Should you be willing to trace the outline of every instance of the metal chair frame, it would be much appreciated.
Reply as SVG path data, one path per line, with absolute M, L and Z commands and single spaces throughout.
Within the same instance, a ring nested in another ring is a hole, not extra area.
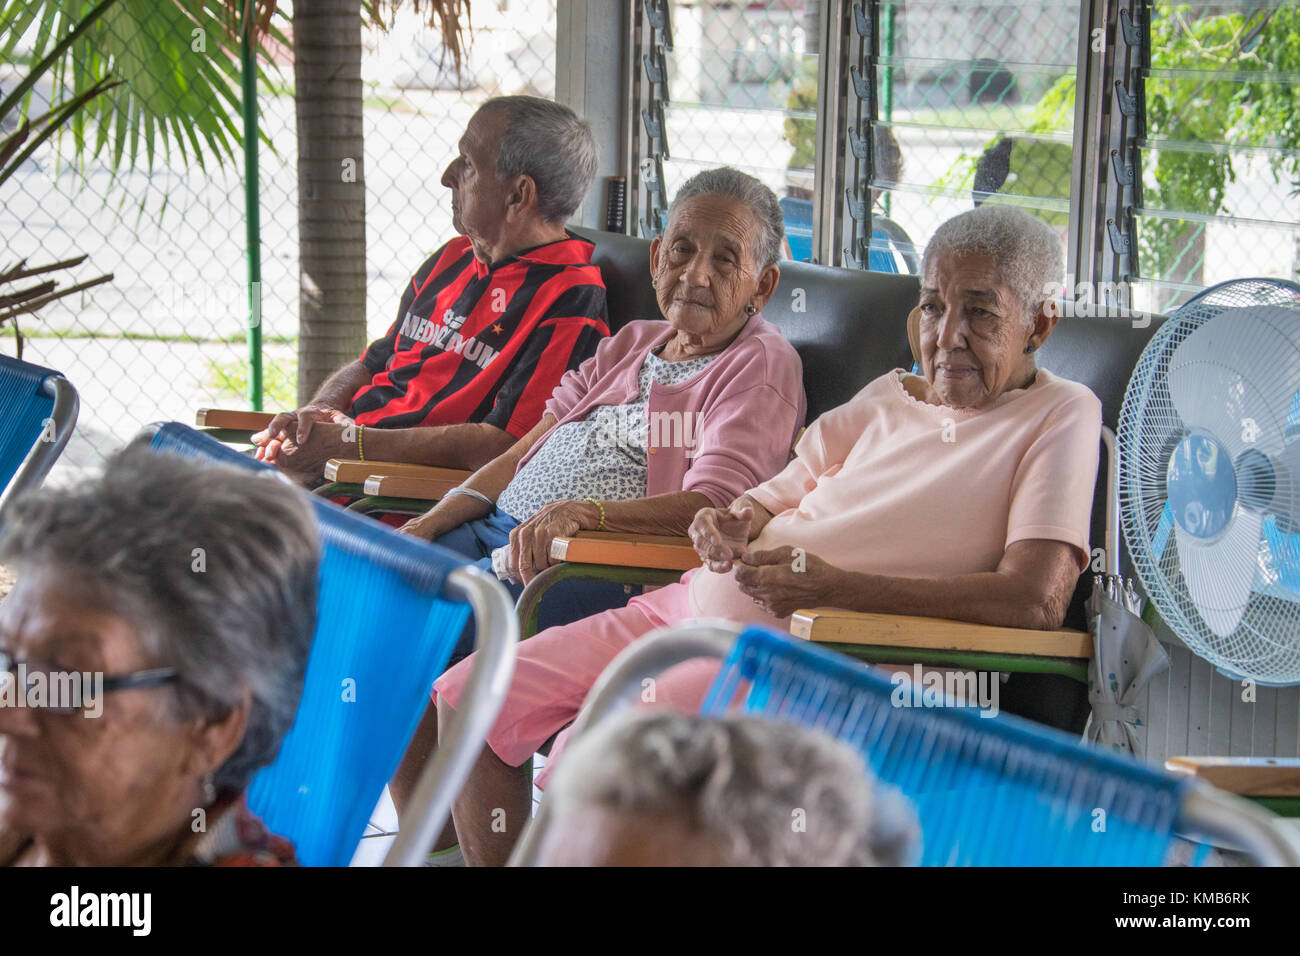
M 725 621 L 699 621 L 654 631 L 629 646 L 612 661 L 588 694 L 571 733 L 575 737 L 639 699 L 643 680 L 693 658 L 727 659 L 741 634 L 741 627 Z M 1275 818 L 1252 803 L 1213 788 L 1189 781 L 1183 792 L 1177 824 L 1179 833 L 1217 841 L 1242 850 L 1263 866 L 1300 866 L 1300 846 L 1278 826 Z M 534 865 L 549 819 L 547 802 L 543 800 L 537 816 L 530 822 L 510 858 L 511 866 Z M 1069 746 L 1088 749 L 1065 736 L 1051 732 Z M 802 652 L 814 657 L 825 655 L 814 647 Z

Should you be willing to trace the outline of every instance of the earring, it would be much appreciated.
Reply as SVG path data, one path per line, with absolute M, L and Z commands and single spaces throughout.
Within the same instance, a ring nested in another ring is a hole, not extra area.
M 758 311 L 756 307 L 752 304 L 747 304 L 745 307 L 745 312 L 750 315 L 754 314 Z
M 1036 346 L 1031 344 L 1024 349 L 1026 354 L 1033 354 L 1036 350 Z
M 208 773 L 202 780 L 203 796 L 204 806 L 211 806 L 216 800 L 217 796 L 212 774 Z

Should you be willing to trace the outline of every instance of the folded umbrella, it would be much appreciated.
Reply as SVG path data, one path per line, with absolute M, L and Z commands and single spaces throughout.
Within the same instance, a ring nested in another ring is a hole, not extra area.
M 1105 586 L 1095 586 L 1087 604 L 1088 617 L 1094 638 L 1094 656 L 1089 665 L 1089 697 L 1092 710 L 1084 732 L 1084 740 L 1141 757 L 1141 747 L 1135 729 L 1143 724 L 1136 703 L 1139 693 L 1151 679 L 1169 666 L 1168 655 L 1150 628 L 1140 617 L 1140 604 L 1129 582 L 1128 588 L 1111 575 Z

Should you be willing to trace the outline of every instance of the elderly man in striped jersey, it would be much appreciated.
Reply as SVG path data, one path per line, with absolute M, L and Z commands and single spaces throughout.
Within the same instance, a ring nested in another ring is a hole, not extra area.
M 253 436 L 258 455 L 306 483 L 320 478 L 324 462 L 333 457 L 357 457 L 477 470 L 534 428 L 565 371 L 577 368 L 609 334 L 605 289 L 598 268 L 591 263 L 592 245 L 566 231 L 563 223 L 578 208 L 595 174 L 597 153 L 590 126 L 566 107 L 537 97 L 511 96 L 489 99 L 470 120 L 441 182 L 452 191 L 453 225 L 460 234 L 434 253 L 411 279 L 391 329 L 359 357 L 330 376 L 307 406 L 277 415 L 265 430 Z

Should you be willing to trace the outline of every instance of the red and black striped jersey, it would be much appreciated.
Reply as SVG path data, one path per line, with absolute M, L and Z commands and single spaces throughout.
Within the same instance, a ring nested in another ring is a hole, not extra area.
M 374 376 L 353 398 L 350 413 L 357 423 L 385 428 L 486 422 L 520 438 L 535 426 L 561 377 L 593 354 L 600 339 L 609 336 L 606 292 L 599 269 L 591 263 L 592 243 L 567 233 L 564 239 L 515 254 L 489 266 L 474 257 L 470 241 L 462 236 L 449 241 L 420 268 L 403 297 L 397 318 L 385 337 L 371 343 L 359 360 Z

